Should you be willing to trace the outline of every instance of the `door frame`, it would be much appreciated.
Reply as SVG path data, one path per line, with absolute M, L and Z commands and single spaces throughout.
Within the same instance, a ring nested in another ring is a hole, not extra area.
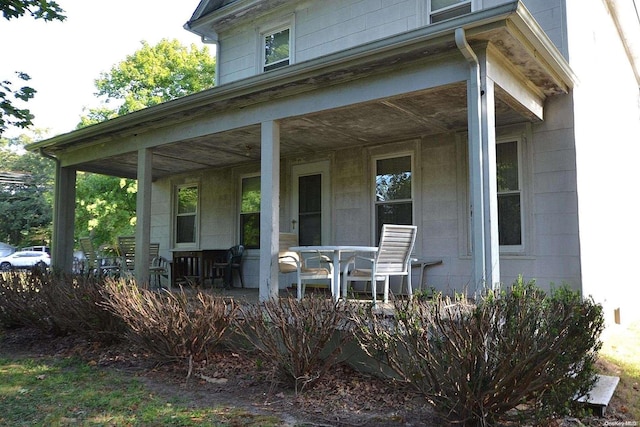
M 331 200 L 330 160 L 323 160 L 315 162 L 297 164 L 292 166 L 291 181 L 292 181 L 291 206 L 291 226 L 295 220 L 296 227 L 291 230 L 298 235 L 299 213 L 299 178 L 305 176 L 321 174 L 321 195 L 322 199 L 321 204 L 321 236 L 322 244 L 326 245 L 331 243 L 331 212 L 330 208 Z

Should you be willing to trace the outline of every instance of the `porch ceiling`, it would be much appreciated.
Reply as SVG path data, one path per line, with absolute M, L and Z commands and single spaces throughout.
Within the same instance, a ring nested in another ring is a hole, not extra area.
M 466 84 L 460 83 L 405 96 L 387 99 L 306 115 L 288 118 L 281 121 L 281 153 L 283 157 L 334 150 L 354 145 L 366 146 L 450 132 L 466 131 L 467 125 L 467 107 Z M 153 175 L 155 179 L 165 176 L 208 168 L 228 167 L 248 162 L 260 160 L 260 145 L 261 138 L 260 125 L 253 125 L 228 131 L 153 147 Z M 84 163 L 82 170 L 135 178 L 137 170 L 137 154 L 128 152 Z M 496 96 L 496 115 L 497 125 L 502 126 L 532 120 L 532 116 L 513 109 L 508 94 L 498 89 Z

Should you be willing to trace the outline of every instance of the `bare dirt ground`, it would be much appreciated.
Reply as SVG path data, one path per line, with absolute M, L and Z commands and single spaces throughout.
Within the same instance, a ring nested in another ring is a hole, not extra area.
M 188 378 L 189 367 L 187 363 L 159 365 L 144 354 L 125 345 L 102 346 L 73 337 L 49 337 L 35 330 L 20 328 L 0 334 L 0 357 L 78 357 L 99 368 L 116 370 L 138 378 L 156 395 L 169 398 L 178 395 L 185 399 L 194 407 L 223 406 L 241 408 L 253 413 L 276 415 L 282 420 L 282 426 L 375 426 L 386 427 L 437 426 L 449 425 L 437 417 L 434 411 L 422 397 L 405 387 L 373 376 L 360 373 L 347 366 L 340 366 L 312 387 L 296 393 L 273 378 L 263 362 L 249 355 L 227 351 L 211 354 L 206 362 L 195 363 Z M 604 418 L 594 417 L 580 419 L 566 418 L 548 421 L 547 425 L 557 427 L 589 425 L 594 426 L 628 425 L 625 404 L 614 396 Z
M 8 331 L 0 339 L 0 357 L 78 357 L 90 364 L 105 369 L 117 370 L 139 378 L 155 395 L 168 397 L 179 395 L 187 400 L 192 407 L 226 406 L 244 409 L 252 413 L 277 415 L 282 421 L 282 426 L 378 426 L 383 427 L 408 426 L 438 426 L 442 424 L 425 400 L 407 388 L 391 384 L 387 381 L 359 373 L 347 366 L 340 366 L 314 386 L 298 393 L 274 380 L 263 362 L 244 354 L 228 351 L 211 354 L 206 362 L 195 363 L 188 379 L 189 367 L 187 363 L 159 365 L 142 353 L 124 345 L 102 346 L 72 337 L 46 337 L 36 330 L 22 328 Z

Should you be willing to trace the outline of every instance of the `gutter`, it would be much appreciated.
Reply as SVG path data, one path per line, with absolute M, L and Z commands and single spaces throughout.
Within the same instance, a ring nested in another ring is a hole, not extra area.
M 56 157 L 45 152 L 43 147 L 41 147 L 40 149 L 39 147 L 38 153 L 43 157 L 53 160 L 56 164 L 56 168 L 60 167 L 60 160 Z
M 467 99 L 468 119 L 468 150 L 470 173 L 472 233 L 472 249 L 473 269 L 472 274 L 474 289 L 474 295 L 476 299 L 481 295 L 487 279 L 485 247 L 486 242 L 484 225 L 485 219 L 483 180 L 482 133 L 482 112 L 481 97 L 484 93 L 481 87 L 480 66 L 477 56 L 468 43 L 464 29 L 460 27 L 455 29 L 455 39 L 456 45 L 469 64 L 470 74 Z
M 215 55 L 216 59 L 215 66 L 215 71 L 214 83 L 218 81 L 219 72 L 219 68 L 220 60 L 219 62 L 220 50 L 220 43 L 219 39 L 218 34 L 214 32 L 210 35 L 201 34 L 195 30 L 191 27 L 190 22 L 188 22 L 183 25 L 184 29 L 194 34 L 199 35 L 203 44 L 213 44 L 215 48 Z

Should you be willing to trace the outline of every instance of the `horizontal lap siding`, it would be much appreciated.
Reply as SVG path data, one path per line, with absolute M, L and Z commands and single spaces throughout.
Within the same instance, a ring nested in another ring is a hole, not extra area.
M 295 56 L 295 62 L 302 62 L 416 28 L 420 19 L 417 15 L 419 0 L 325 0 L 314 2 L 307 2 L 297 7 L 281 8 L 260 19 L 242 24 L 237 28 L 220 34 L 219 83 L 228 83 L 257 74 L 260 55 L 258 48 L 259 29 L 290 15 L 295 14 Z

